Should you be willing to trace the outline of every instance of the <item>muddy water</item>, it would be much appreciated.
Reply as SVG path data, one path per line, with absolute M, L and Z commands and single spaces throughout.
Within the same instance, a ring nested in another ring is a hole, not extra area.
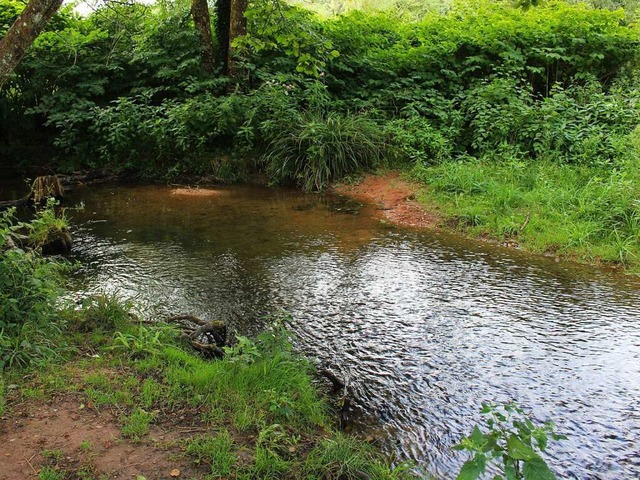
M 541 420 L 553 419 L 570 439 L 550 451 L 550 462 L 563 479 L 640 479 L 640 291 L 637 282 L 609 273 L 538 258 L 435 234 L 390 228 L 376 219 L 370 208 L 358 210 L 335 199 L 252 187 L 223 188 L 215 195 L 201 197 L 173 195 L 166 187 L 92 189 L 80 193 L 86 209 L 74 215 L 78 225 L 75 253 L 84 263 L 78 291 L 113 291 L 136 298 L 150 316 L 181 312 L 227 321 L 240 333 L 253 333 L 264 327 L 263 315 L 285 308 L 293 317 L 290 327 L 297 335 L 297 347 L 311 357 L 328 363 L 351 382 L 359 411 L 359 429 L 385 437 L 379 442 L 387 451 L 416 461 L 423 472 L 453 479 L 462 458 L 449 447 L 475 424 L 481 401 L 515 401 Z

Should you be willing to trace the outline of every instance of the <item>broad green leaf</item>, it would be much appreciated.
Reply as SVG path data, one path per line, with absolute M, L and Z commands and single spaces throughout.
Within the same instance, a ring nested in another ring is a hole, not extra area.
M 538 457 L 538 458 L 529 461 L 525 461 L 523 467 L 522 472 L 525 480 L 556 480 L 556 476 L 549 468 L 543 459 Z
M 476 480 L 484 473 L 486 464 L 485 464 L 484 460 L 479 460 L 481 459 L 477 456 L 472 459 L 465 462 L 455 480 Z
M 507 454 L 511 457 L 518 460 L 532 460 L 540 458 L 536 452 L 529 446 L 522 442 L 514 433 L 507 439 Z
M 544 452 L 546 449 L 548 442 L 547 432 L 540 430 L 536 430 L 532 433 L 536 441 L 540 450 Z
M 473 443 L 478 446 L 482 445 L 484 442 L 484 436 L 478 426 L 478 425 L 474 426 L 471 436 L 470 437 L 470 438 Z
M 507 480 L 518 480 L 518 475 L 515 467 L 515 463 L 516 461 L 512 459 L 506 458 L 504 462 L 505 465 L 505 469 L 504 469 L 506 477 Z

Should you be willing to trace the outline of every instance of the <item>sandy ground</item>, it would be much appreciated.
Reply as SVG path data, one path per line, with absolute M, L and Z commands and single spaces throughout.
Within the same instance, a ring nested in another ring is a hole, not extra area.
M 403 180 L 398 172 L 388 172 L 382 175 L 366 175 L 358 184 L 337 184 L 332 187 L 332 191 L 337 194 L 346 195 L 366 203 L 371 203 L 375 205 L 383 218 L 395 224 L 411 227 L 422 228 L 436 228 L 440 220 L 435 213 L 427 211 L 424 206 L 415 200 L 416 193 L 422 188 L 419 184 Z

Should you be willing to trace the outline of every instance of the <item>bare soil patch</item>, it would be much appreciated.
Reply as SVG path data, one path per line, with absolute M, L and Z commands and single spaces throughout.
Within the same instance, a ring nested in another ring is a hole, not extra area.
M 332 187 L 332 191 L 339 194 L 349 196 L 366 203 L 375 204 L 382 217 L 391 222 L 399 225 L 420 228 L 435 228 L 440 224 L 440 219 L 435 213 L 427 211 L 425 207 L 415 200 L 416 195 L 423 187 L 419 184 L 407 181 L 401 178 L 399 172 L 388 172 L 382 175 L 367 175 L 358 183 L 353 185 L 347 184 L 337 184 Z
M 159 427 L 153 428 L 149 435 L 138 443 L 124 438 L 121 433 L 118 412 L 109 409 L 99 410 L 85 406 L 80 396 L 66 394 L 54 397 L 47 402 L 29 401 L 14 406 L 13 411 L 0 419 L 0 480 L 36 479 L 42 468 L 51 466 L 74 477 L 80 472 L 90 473 L 92 478 L 109 479 L 135 479 L 141 475 L 147 480 L 172 479 L 171 471 L 180 470 L 179 478 L 200 478 L 205 473 L 195 471 L 193 463 L 182 456 L 180 437 L 173 428 L 170 433 Z

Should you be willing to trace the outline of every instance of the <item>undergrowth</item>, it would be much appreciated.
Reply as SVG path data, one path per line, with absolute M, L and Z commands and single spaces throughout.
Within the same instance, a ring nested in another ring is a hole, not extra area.
M 148 330 L 162 332 L 159 336 L 144 334 L 138 325 L 131 324 L 118 331 L 105 329 L 96 343 L 79 343 L 79 348 L 97 348 L 101 353 L 92 357 L 72 359 L 64 365 L 52 365 L 32 374 L 32 380 L 9 397 L 46 399 L 54 393 L 65 392 L 80 396 L 81 408 L 111 409 L 120 413 L 121 437 L 135 443 L 148 443 L 151 429 L 157 425 L 170 432 L 178 415 L 190 424 L 201 424 L 208 433 L 195 434 L 182 441 L 185 456 L 212 478 L 269 478 L 292 479 L 298 478 L 389 479 L 414 478 L 407 464 L 392 468 L 373 447 L 359 440 L 335 431 L 332 411 L 325 398 L 320 397 L 312 380 L 313 371 L 309 363 L 291 352 L 290 333 L 277 326 L 252 340 L 243 337 L 221 360 L 208 360 L 190 351 L 175 337 L 168 337 L 163 334 L 165 327 L 148 326 Z M 136 356 L 126 356 L 118 340 L 123 334 L 134 338 L 141 347 Z M 72 467 L 57 467 L 68 475 L 73 473 Z
M 430 187 L 422 193 L 421 201 L 438 208 L 444 217 L 453 220 L 453 226 L 461 231 L 517 243 L 528 250 L 626 266 L 632 271 L 637 271 L 640 252 L 640 217 L 638 165 L 638 155 L 630 148 L 627 161 L 614 169 L 564 165 L 546 161 L 530 162 L 518 157 L 507 157 L 498 161 L 494 158 L 464 158 L 445 162 L 439 165 L 422 167 L 412 173 Z
M 15 217 L 15 208 L 0 212 L 0 370 L 16 366 L 21 367 L 42 363 L 52 358 L 59 357 L 66 349 L 62 333 L 64 322 L 57 307 L 58 296 L 62 290 L 63 282 L 63 273 L 70 268 L 69 264 L 59 260 L 53 260 L 42 257 L 40 249 L 49 231 L 66 227 L 66 220 L 56 215 L 53 204 L 49 204 L 46 208 L 39 210 L 32 222 L 20 222 Z

